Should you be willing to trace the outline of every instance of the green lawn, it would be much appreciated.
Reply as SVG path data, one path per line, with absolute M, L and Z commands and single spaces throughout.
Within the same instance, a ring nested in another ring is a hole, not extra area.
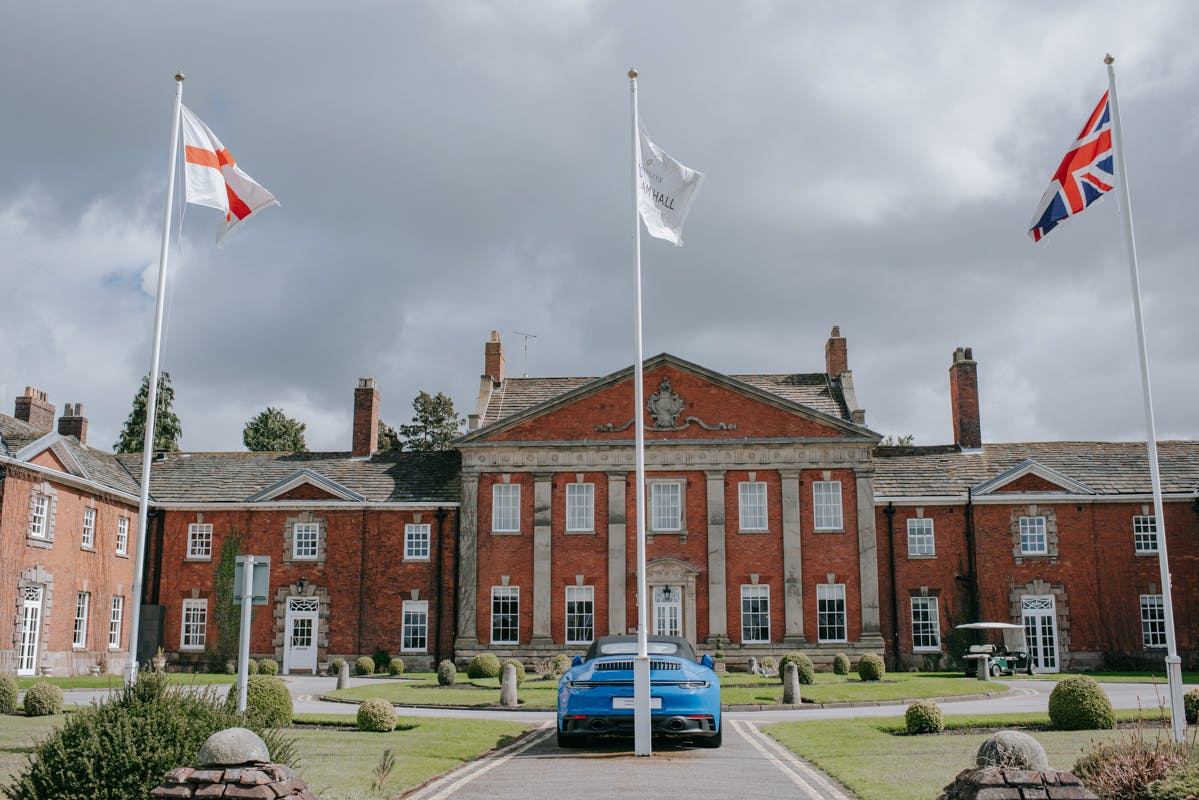
M 1167 683 L 1166 676 L 1162 673 L 1130 672 L 1083 672 L 1099 682 L 1108 683 L 1157 683 L 1163 685 Z M 1009 680 L 1013 678 L 1021 680 L 1042 680 L 1059 681 L 1076 673 L 1062 672 L 1058 673 L 1035 674 L 1031 676 L 1019 674 L 1014 676 L 1005 676 L 1002 680 Z M 1199 684 L 1199 672 L 1183 672 L 1182 679 L 1184 684 Z
M 27 689 L 35 683 L 44 681 L 56 685 L 65 690 L 76 689 L 119 689 L 123 684 L 123 675 L 109 675 L 96 676 L 44 677 L 17 677 L 18 688 L 22 690 Z M 184 673 L 167 673 L 169 679 L 173 684 L 180 685 L 232 684 L 236 682 L 236 675 L 201 673 Z
M 329 692 L 326 696 L 333 698 L 360 701 L 377 697 L 402 705 L 455 706 L 481 707 L 499 705 L 499 678 L 467 680 L 462 676 L 452 687 L 438 686 L 435 676 L 430 675 L 402 681 L 370 682 L 364 685 Z M 557 680 L 529 677 L 517 692 L 524 709 L 555 709 L 557 700 Z
M 1039 713 L 947 718 L 947 725 L 963 732 L 914 736 L 900 735 L 904 725 L 902 717 L 776 723 L 762 726 L 763 730 L 787 747 L 834 777 L 864 800 L 926 800 L 936 796 L 962 770 L 972 766 L 979 746 L 994 730 L 1010 727 L 1048 725 L 1047 715 Z M 1028 731 L 1045 747 L 1051 766 L 1069 771 L 1080 753 L 1094 741 L 1115 740 L 1125 734 L 1120 731 L 1054 731 L 1033 729 Z M 1119 719 L 1137 719 L 1137 710 L 1116 711 Z M 1155 730 L 1147 730 L 1147 739 L 1155 735 Z M 1162 736 L 1169 737 L 1169 730 L 1162 730 Z

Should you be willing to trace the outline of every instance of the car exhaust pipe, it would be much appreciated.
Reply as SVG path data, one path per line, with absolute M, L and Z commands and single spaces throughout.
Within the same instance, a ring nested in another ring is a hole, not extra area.
M 591 729 L 596 731 L 600 731 L 604 730 L 607 726 L 607 722 L 602 719 L 593 719 L 590 724 Z
M 671 731 L 676 732 L 684 730 L 686 728 L 687 722 L 683 717 L 674 717 L 667 722 L 666 727 Z

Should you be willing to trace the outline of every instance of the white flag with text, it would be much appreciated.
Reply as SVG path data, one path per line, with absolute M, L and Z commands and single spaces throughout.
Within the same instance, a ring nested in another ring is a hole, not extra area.
M 651 141 L 644 127 L 638 118 L 638 132 L 637 156 L 639 177 L 638 206 L 640 215 L 650 235 L 673 242 L 677 247 L 682 245 L 681 232 L 692 202 L 705 175 L 678 162 Z

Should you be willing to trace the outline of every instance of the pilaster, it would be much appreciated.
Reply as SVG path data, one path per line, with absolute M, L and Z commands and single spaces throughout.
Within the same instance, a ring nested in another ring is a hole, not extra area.
M 709 641 L 714 641 L 715 636 L 722 636 L 728 639 L 727 607 L 727 570 L 725 512 L 725 471 L 707 471 L 707 560 L 709 617 L 708 626 Z
M 533 623 L 531 645 L 550 643 L 551 639 L 551 528 L 552 473 L 537 473 L 535 477 L 534 490 L 533 567 Z
M 859 584 L 861 588 L 862 639 L 881 639 L 878 570 L 878 560 L 872 470 L 855 470 L 859 561 Z
M 627 474 L 624 472 L 608 473 L 608 633 L 612 636 L 627 633 L 626 608 L 626 488 Z
M 803 581 L 801 543 L 800 473 L 796 471 L 781 471 L 782 532 L 784 587 L 784 643 L 796 645 L 807 642 L 803 630 Z
M 454 645 L 455 649 L 478 647 L 476 616 L 477 591 L 478 517 L 478 476 L 470 473 L 462 475 L 462 493 L 459 514 L 458 569 L 458 635 Z

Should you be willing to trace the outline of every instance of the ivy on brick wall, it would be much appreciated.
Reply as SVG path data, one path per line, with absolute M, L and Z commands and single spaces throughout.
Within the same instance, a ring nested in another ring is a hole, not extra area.
M 240 553 L 242 535 L 235 527 L 223 542 L 219 558 L 215 564 L 214 603 L 213 619 L 217 626 L 217 642 L 210 659 L 218 670 L 227 661 L 235 661 L 238 657 L 240 621 L 240 609 L 234 602 L 234 582 L 236 558 Z

